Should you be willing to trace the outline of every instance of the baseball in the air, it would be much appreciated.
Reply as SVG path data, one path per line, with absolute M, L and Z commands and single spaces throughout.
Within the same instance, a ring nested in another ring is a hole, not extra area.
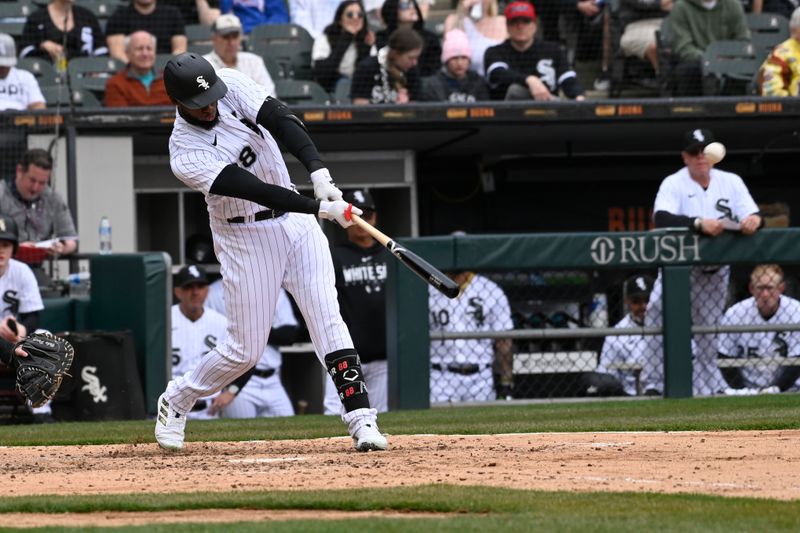
M 714 164 L 718 163 L 723 160 L 726 154 L 726 150 L 725 146 L 721 143 L 717 142 L 713 142 L 704 147 L 704 153 L 709 163 Z

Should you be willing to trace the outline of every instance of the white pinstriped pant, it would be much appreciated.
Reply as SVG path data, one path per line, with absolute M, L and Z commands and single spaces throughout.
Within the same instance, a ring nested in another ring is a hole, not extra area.
M 279 218 L 250 223 L 234 224 L 212 217 L 210 223 L 223 281 L 225 308 L 228 324 L 226 339 L 206 355 L 194 370 L 170 382 L 165 395 L 178 412 L 188 412 L 198 398 L 210 395 L 229 383 L 258 362 L 266 346 L 281 285 L 293 296 L 306 322 L 317 356 L 325 367 L 324 355 L 338 350 L 354 348 L 353 342 L 339 311 L 332 261 L 327 240 L 313 215 L 289 213 Z

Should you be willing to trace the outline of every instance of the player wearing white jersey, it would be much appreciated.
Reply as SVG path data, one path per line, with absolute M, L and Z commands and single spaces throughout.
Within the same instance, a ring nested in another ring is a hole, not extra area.
M 222 418 L 245 418 L 291 416 L 295 414 L 291 401 L 280 380 L 280 369 L 282 365 L 282 355 L 277 347 L 293 343 L 299 328 L 290 300 L 285 290 L 281 289 L 276 307 L 267 347 L 255 367 L 253 374 L 241 390 L 238 384 L 234 384 L 222 390 L 218 404 L 222 406 Z M 209 285 L 209 295 L 205 305 L 221 313 L 225 313 L 223 284 L 220 279 Z
M 18 247 L 18 227 L 12 218 L 5 215 L 0 215 L 0 300 L 0 337 L 10 342 L 15 343 L 30 332 L 34 331 L 38 328 L 39 318 L 39 312 L 44 308 L 36 278 L 29 266 L 12 258 Z
M 730 307 L 725 313 L 721 321 L 721 326 L 748 325 L 796 324 L 800 318 L 800 302 L 783 294 L 785 287 L 783 271 L 779 265 L 769 264 L 756 266 L 750 276 L 749 290 L 752 296 Z M 800 358 L 800 331 L 762 331 L 760 332 L 721 333 L 718 340 L 719 356 L 725 358 Z M 762 389 L 774 387 L 784 392 L 795 385 L 800 374 L 800 367 L 795 366 L 756 365 L 723 369 L 723 375 L 732 389 Z
M 201 266 L 190 265 L 184 267 L 178 272 L 174 285 L 174 294 L 179 303 L 172 306 L 171 315 L 172 335 L 172 375 L 173 379 L 191 372 L 201 361 L 223 338 L 227 327 L 227 322 L 224 316 L 204 305 L 208 291 L 208 279 L 205 271 Z M 210 408 L 216 394 L 200 398 L 186 417 L 190 419 L 204 419 L 217 418 Z
M 207 355 L 193 371 L 170 382 L 158 402 L 155 433 L 157 442 L 166 449 L 181 449 L 184 443 L 185 415 L 198 398 L 209 395 L 256 365 L 266 346 L 281 286 L 294 297 L 304 317 L 317 354 L 335 382 L 346 411 L 342 417 L 358 451 L 386 449 L 388 443 L 377 427 L 377 413 L 370 406 L 358 355 L 338 309 L 331 258 L 327 240 L 312 213 L 346 227 L 352 225 L 351 213 L 362 214 L 361 210 L 341 200 L 341 192 L 334 184 L 303 124 L 285 105 L 266 95 L 266 89 L 235 70 L 223 69 L 217 73 L 207 60 L 191 52 L 172 57 L 164 71 L 165 88 L 178 109 L 169 145 L 172 171 L 182 182 L 205 195 L 215 249 L 223 279 L 225 307 L 229 324 L 226 339 Z M 298 194 L 291 180 L 277 140 L 309 170 L 316 201 Z
M 503 378 L 510 379 L 512 343 L 510 339 L 487 339 L 432 340 L 430 356 L 431 367 L 430 378 L 431 402 L 489 401 L 496 398 L 493 371 L 496 360 Z M 431 330 L 447 332 L 502 331 L 513 329 L 509 302 L 501 287 L 484 276 L 471 272 L 459 272 L 448 275 L 462 287 L 459 299 L 449 299 L 434 288 L 429 288 L 429 306 Z
M 714 141 L 713 134 L 706 129 L 695 129 L 686 133 L 682 156 L 685 167 L 664 179 L 658 191 L 654 206 L 654 221 L 657 228 L 672 227 L 688 228 L 705 236 L 716 237 L 726 229 L 739 231 L 744 235 L 754 234 L 763 224 L 759 209 L 739 175 L 715 169 L 703 153 L 703 148 Z M 729 277 L 729 266 L 692 266 L 690 277 L 691 287 L 692 323 L 696 325 L 716 325 L 722 315 L 725 307 Z M 695 395 L 710 395 L 722 390 L 726 387 L 716 363 L 716 347 L 713 335 L 695 335 L 693 367 L 693 390 Z M 656 335 L 649 344 L 652 351 L 641 377 L 649 390 L 663 392 L 663 338 Z M 662 321 L 662 278 L 660 272 L 652 291 L 645 319 L 646 326 L 660 326 Z
M 647 344 L 650 338 L 643 335 L 620 335 L 605 337 L 598 366 L 597 372 L 610 375 L 618 380 L 626 394 L 633 396 L 640 393 L 637 381 L 637 370 L 633 369 L 617 368 L 621 365 L 635 365 L 644 366 L 644 358 L 648 353 Z M 614 327 L 621 329 L 627 329 L 640 327 L 644 326 L 644 318 L 653 284 L 652 278 L 642 275 L 637 275 L 626 280 L 623 289 L 625 304 L 629 311 Z

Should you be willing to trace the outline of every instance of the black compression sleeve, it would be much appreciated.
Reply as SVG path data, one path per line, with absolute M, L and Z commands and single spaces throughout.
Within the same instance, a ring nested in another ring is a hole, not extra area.
M 274 346 L 285 346 L 293 343 L 299 328 L 297 326 L 287 325 L 271 329 L 268 340 L 268 343 Z
M 286 188 L 263 182 L 251 173 L 231 163 L 221 171 L 210 188 L 209 192 L 218 195 L 245 199 L 275 210 L 304 213 L 315 214 L 319 211 L 319 202 L 306 197 Z
M 675 227 L 686 227 L 694 231 L 694 221 L 696 217 L 692 217 L 681 215 L 677 215 L 664 211 L 657 211 L 654 215 L 654 220 L 656 228 Z
M 0 362 L 7 366 L 12 367 L 12 363 L 14 355 L 13 350 L 14 345 L 8 341 L 0 337 Z
M 321 156 L 318 152 L 303 123 L 283 103 L 271 97 L 267 97 L 257 115 L 256 122 L 266 128 L 272 136 L 284 145 L 290 153 L 296 157 L 305 167 L 309 173 L 324 167 Z
M 254 373 L 256 367 L 252 367 L 233 381 L 231 384 L 236 385 L 239 389 L 240 392 L 250 379 Z

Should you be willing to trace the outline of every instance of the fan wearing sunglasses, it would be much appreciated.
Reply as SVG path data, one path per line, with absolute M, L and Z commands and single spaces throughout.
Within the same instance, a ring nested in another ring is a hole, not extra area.
M 758 207 L 741 177 L 732 173 L 716 169 L 702 150 L 714 141 L 713 133 L 706 129 L 696 128 L 685 133 L 681 155 L 685 166 L 662 181 L 653 207 L 655 228 L 682 227 L 708 237 L 716 237 L 726 230 L 737 231 L 746 236 L 753 234 L 764 225 Z M 698 265 L 691 268 L 691 316 L 693 325 L 716 325 L 722 317 L 725 307 L 731 267 L 724 265 Z M 711 395 L 727 387 L 716 364 L 717 354 L 714 335 L 699 335 L 694 336 L 693 385 L 694 395 Z M 662 337 L 655 336 L 649 346 L 655 351 L 648 361 L 657 363 L 650 369 L 643 369 L 642 376 L 647 388 L 663 391 Z M 645 317 L 645 326 L 660 326 L 662 321 L 662 279 L 660 273 L 654 285 Z
M 334 93 L 338 83 L 352 79 L 357 63 L 363 59 L 376 54 L 375 43 L 375 35 L 369 28 L 366 22 L 364 9 L 362 3 L 357 0 L 346 0 L 340 4 L 336 10 L 333 21 L 325 28 L 324 32 L 315 39 L 312 51 L 312 66 L 315 79 L 319 84 L 329 92 Z

